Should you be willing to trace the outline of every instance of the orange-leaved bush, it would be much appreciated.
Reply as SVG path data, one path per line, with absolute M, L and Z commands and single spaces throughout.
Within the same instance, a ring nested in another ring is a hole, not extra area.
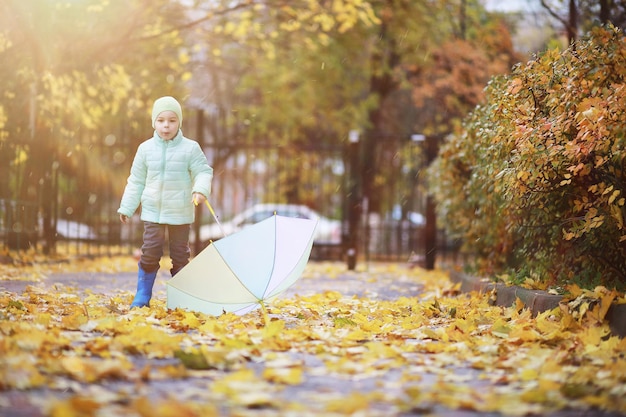
M 588 286 L 603 285 L 624 289 L 626 285 L 625 171 L 626 167 L 626 38 L 619 29 L 598 28 L 563 52 L 548 51 L 524 65 L 519 65 L 508 75 L 492 79 L 486 90 L 486 102 L 475 109 L 465 121 L 462 132 L 449 138 L 442 147 L 438 159 L 430 170 L 432 191 L 438 201 L 439 211 L 449 232 L 463 237 L 468 251 L 475 255 L 477 269 L 487 274 L 514 270 L 518 276 L 531 274 L 539 277 L 544 283 L 561 285 L 573 282 Z

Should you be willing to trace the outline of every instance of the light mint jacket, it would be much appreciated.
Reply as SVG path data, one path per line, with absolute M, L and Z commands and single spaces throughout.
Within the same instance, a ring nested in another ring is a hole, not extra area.
M 184 137 L 180 129 L 177 136 L 171 140 L 165 141 L 155 132 L 153 137 L 140 144 L 132 164 L 130 174 L 121 201 L 118 213 L 131 217 L 141 203 L 141 220 L 161 224 L 179 225 L 192 223 L 194 219 L 194 205 L 192 201 L 192 194 L 196 192 L 208 197 L 211 191 L 211 183 L 213 175 L 213 169 L 208 164 L 207 159 L 197 142 Z

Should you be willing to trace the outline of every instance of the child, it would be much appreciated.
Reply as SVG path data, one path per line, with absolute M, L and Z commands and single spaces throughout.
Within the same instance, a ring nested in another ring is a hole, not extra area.
M 129 217 L 133 215 L 141 203 L 141 218 L 144 222 L 142 253 L 139 262 L 137 291 L 130 308 L 148 306 L 152 295 L 152 290 L 162 256 L 166 230 L 169 238 L 169 250 L 172 263 L 171 275 L 173 276 L 189 262 L 190 253 L 189 240 L 190 225 L 194 219 L 194 204 L 203 204 L 210 193 L 213 171 L 197 142 L 184 137 L 181 128 L 183 119 L 181 106 L 177 100 L 172 97 L 167 96 L 157 99 L 154 103 L 152 113 L 152 125 L 155 130 L 153 137 L 140 144 L 134 159 L 118 212 L 122 223 L 126 223 Z

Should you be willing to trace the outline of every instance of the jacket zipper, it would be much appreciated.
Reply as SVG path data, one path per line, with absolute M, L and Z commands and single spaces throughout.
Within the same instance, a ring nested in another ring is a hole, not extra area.
M 164 186 L 164 180 L 166 164 L 167 149 L 169 146 L 169 141 L 163 141 L 161 166 L 160 173 L 160 189 L 158 219 L 159 225 L 161 222 L 162 211 Z

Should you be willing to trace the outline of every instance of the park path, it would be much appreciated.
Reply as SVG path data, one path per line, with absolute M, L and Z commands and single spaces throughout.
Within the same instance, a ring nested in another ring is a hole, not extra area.
M 318 415 L 313 406 L 307 411 L 307 405 L 349 398 L 353 401 L 356 392 L 366 398 L 377 395 L 388 400 L 371 402 L 372 406 L 367 413 L 355 414 L 366 416 L 403 417 L 421 415 L 434 415 L 452 417 L 496 417 L 502 414 L 459 409 L 451 410 L 435 403 L 427 409 L 397 410 L 390 399 L 399 398 L 405 393 L 402 368 L 387 367 L 361 374 L 329 373 L 324 362 L 316 354 L 294 350 L 286 353 L 290 361 L 301 364 L 306 371 L 303 382 L 271 393 L 273 400 L 304 404 L 303 412 L 292 415 L 303 416 Z M 420 297 L 433 283 L 427 271 L 411 270 L 403 266 L 367 265 L 357 272 L 347 270 L 340 264 L 311 264 L 300 279 L 279 298 L 306 297 L 325 291 L 336 291 L 346 298 L 362 298 L 374 301 L 396 300 L 401 297 Z M 80 296 L 92 293 L 113 297 L 120 294 L 127 296 L 135 291 L 136 273 L 72 272 L 53 274 L 35 281 L 0 281 L 0 292 L 7 291 L 19 294 L 33 286 L 41 290 L 54 287 L 56 291 L 77 292 Z M 89 387 L 95 396 L 121 392 L 133 392 L 156 399 L 173 396 L 182 401 L 203 399 L 207 396 L 207 387 L 220 376 L 218 372 L 206 371 L 192 378 L 155 380 L 137 386 L 136 382 L 124 381 L 109 382 L 105 385 Z M 419 377 L 420 387 L 434 387 L 445 372 L 445 379 L 476 390 L 493 389 L 493 383 L 482 377 L 480 371 L 462 363 L 448 363 L 444 370 L 430 355 L 421 353 L 414 360 L 423 371 Z M 59 396 L 58 392 L 43 388 L 25 391 L 13 390 L 0 393 L 0 416 L 25 417 L 44 416 L 37 404 L 47 396 Z M 170 278 L 166 271 L 160 271 L 155 285 L 154 298 L 165 300 L 166 281 Z M 174 359 L 163 360 L 135 358 L 137 368 L 145 366 L 165 366 L 168 361 L 174 363 Z M 550 417 L 576 417 L 589 415 L 589 410 L 563 410 L 549 414 Z M 262 408 L 245 413 L 251 416 L 276 416 L 276 410 Z M 266 364 L 252 360 L 246 365 L 258 373 L 262 373 Z M 619 417 L 617 413 L 597 412 L 594 416 Z M 231 415 L 227 405 L 221 406 L 222 415 Z M 406 343 L 420 343 L 415 340 Z M 442 288 L 450 284 L 442 283 Z M 511 416 L 517 412 L 512 409 Z

